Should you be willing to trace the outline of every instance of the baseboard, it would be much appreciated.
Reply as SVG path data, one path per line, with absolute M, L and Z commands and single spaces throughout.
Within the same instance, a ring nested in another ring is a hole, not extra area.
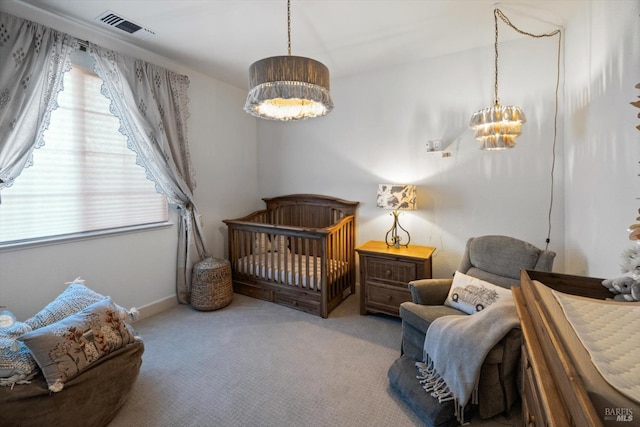
M 149 317 L 171 308 L 178 305 L 177 296 L 173 295 L 155 301 L 140 307 L 136 307 L 140 315 L 139 320 Z

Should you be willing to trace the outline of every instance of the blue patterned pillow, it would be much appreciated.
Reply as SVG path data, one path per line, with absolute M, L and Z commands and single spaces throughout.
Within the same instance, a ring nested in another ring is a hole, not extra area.
M 21 342 L 15 339 L 25 333 L 29 332 L 33 329 L 25 323 L 19 322 L 15 322 L 12 326 L 0 328 L 0 386 L 12 386 L 17 383 L 26 382 L 36 375 L 38 368 L 36 363 L 26 346 Z
M 17 383 L 27 382 L 36 375 L 38 371 L 38 367 L 34 359 L 28 349 L 23 343 L 12 338 L 0 337 L 0 386 L 12 386 Z
M 27 346 L 44 375 L 50 391 L 57 392 L 63 389 L 64 383 L 78 375 L 106 355 L 123 347 L 135 341 L 133 328 L 125 322 L 120 313 L 120 308 L 107 297 L 64 319 L 49 325 L 24 334 L 17 338 Z
M 33 330 L 50 325 L 82 310 L 92 304 L 106 298 L 105 296 L 90 289 L 84 285 L 84 281 L 79 278 L 73 282 L 53 301 L 48 304 L 39 312 L 31 318 L 25 321 Z M 117 306 L 124 317 L 127 313 L 124 308 Z

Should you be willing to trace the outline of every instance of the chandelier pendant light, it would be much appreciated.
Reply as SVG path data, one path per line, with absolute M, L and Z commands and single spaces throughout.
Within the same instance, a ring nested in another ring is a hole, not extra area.
M 494 11 L 495 36 L 494 47 L 495 55 L 494 70 L 495 68 L 494 93 L 494 104 L 490 107 L 480 110 L 473 114 L 470 122 L 470 126 L 475 132 L 475 138 L 481 141 L 481 150 L 500 150 L 514 147 L 516 143 L 515 139 L 521 134 L 521 127 L 526 121 L 525 115 L 521 108 L 516 106 L 504 106 L 500 105 L 498 95 L 498 18 L 499 14 L 502 20 L 507 19 L 497 7 Z
M 291 55 L 291 25 L 290 0 L 287 0 L 288 49 L 288 55 L 271 57 L 260 60 L 251 65 L 249 71 L 249 91 L 244 109 L 247 113 L 260 118 L 284 121 L 321 117 L 329 113 L 333 108 L 330 92 L 329 70 L 325 65 L 313 59 Z

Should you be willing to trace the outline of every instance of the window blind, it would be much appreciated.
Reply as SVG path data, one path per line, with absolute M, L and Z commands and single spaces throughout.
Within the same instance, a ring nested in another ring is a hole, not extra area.
M 126 137 L 119 132 L 119 120 L 109 112 L 110 101 L 99 92 L 103 81 L 88 68 L 75 65 L 65 76 L 64 87 L 58 98 L 59 108 L 52 112 L 50 125 L 44 134 L 45 146 L 33 151 L 33 166 L 24 169 L 13 185 L 2 191 L 0 207 L 0 244 L 56 236 L 168 221 L 167 199 L 155 191 L 155 184 L 146 177 L 144 168 L 136 164 L 136 154 L 127 147 Z

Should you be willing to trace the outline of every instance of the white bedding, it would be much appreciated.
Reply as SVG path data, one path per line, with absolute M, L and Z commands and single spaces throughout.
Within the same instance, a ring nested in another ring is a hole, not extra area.
M 281 283 L 307 288 L 314 290 L 321 290 L 321 258 L 296 254 L 276 255 L 272 256 L 271 252 L 261 255 L 249 255 L 237 260 L 236 269 L 240 272 L 246 274 L 254 275 L 267 280 L 276 280 Z M 347 272 L 347 263 L 336 260 L 329 260 L 327 275 L 329 276 L 334 274 L 341 275 Z

